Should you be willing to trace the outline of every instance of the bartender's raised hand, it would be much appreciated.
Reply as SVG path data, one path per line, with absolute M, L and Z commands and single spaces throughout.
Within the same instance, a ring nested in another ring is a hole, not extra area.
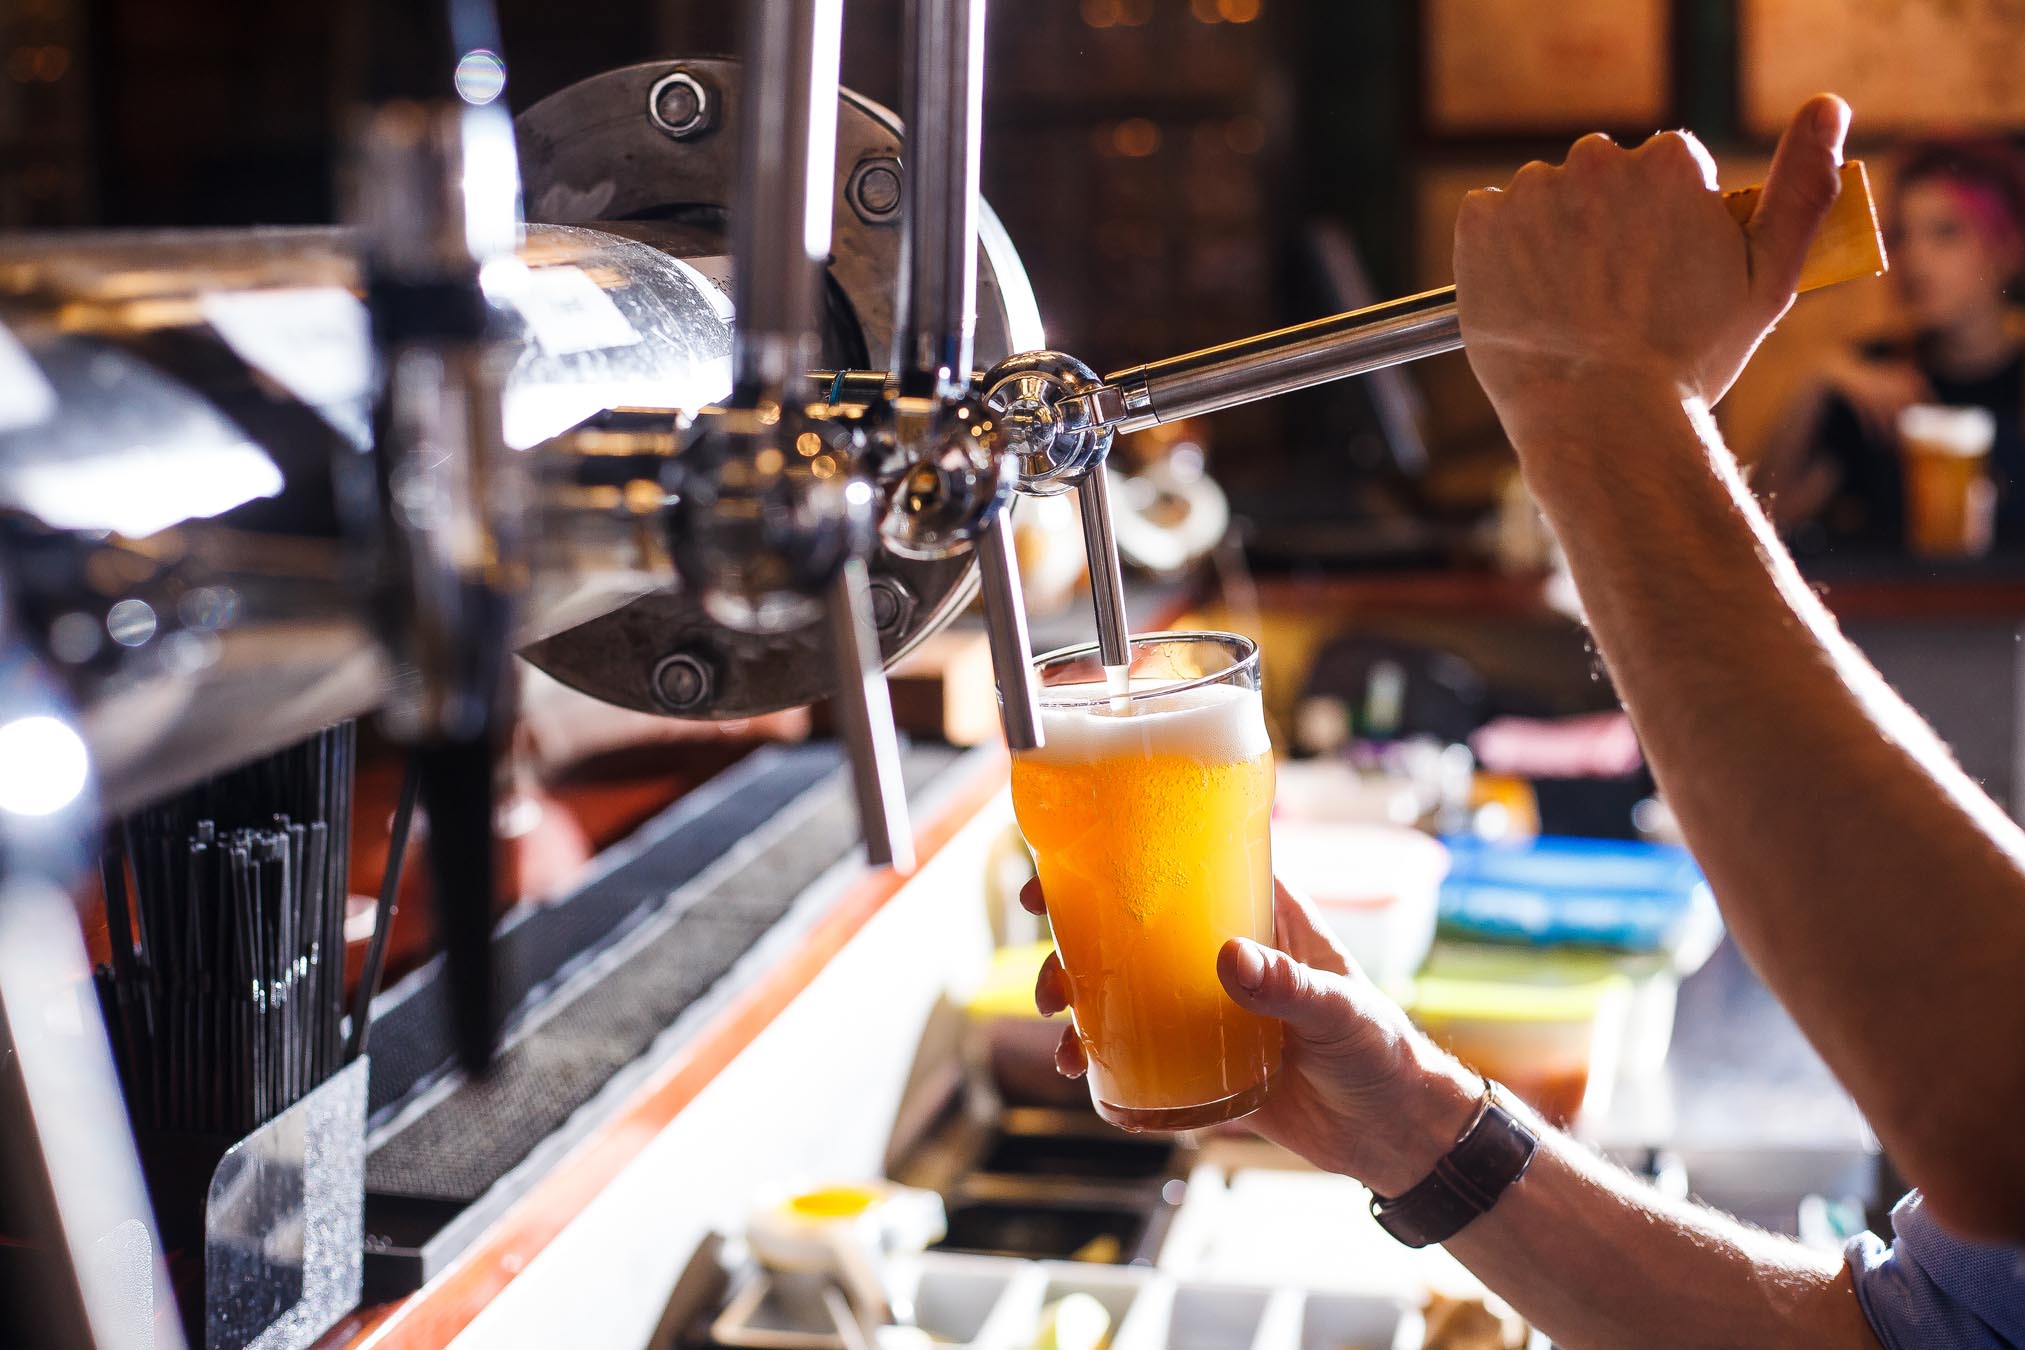
M 1715 404 L 1792 301 L 1806 251 L 1839 191 L 1838 170 L 1850 109 L 1834 95 L 1820 95 L 1801 106 L 1782 138 L 1756 212 L 1741 231 L 1720 198 L 1711 156 L 1689 132 L 1665 132 L 1627 150 L 1599 133 L 1576 142 L 1561 166 L 1528 163 L 1504 190 L 1479 190 L 1466 197 L 1457 220 L 1454 259 L 1461 331 L 1472 368 L 1524 456 L 1534 430 L 1549 438 L 1567 434 L 1573 419 L 1607 416 L 1611 398 L 1655 392 Z
M 1309 904 L 1276 881 L 1276 933 L 1280 951 L 1235 938 L 1218 955 L 1218 976 L 1231 999 L 1250 1011 L 1280 1019 L 1286 1027 L 1282 1067 L 1266 1105 L 1244 1123 L 1319 1167 L 1356 1177 L 1381 1194 L 1397 1194 L 1424 1178 L 1467 1124 L 1482 1083 L 1414 1029 L 1401 1009 L 1368 980 L 1321 926 Z M 1035 1003 L 1050 1017 L 1068 1007 L 1068 985 L 1057 956 L 1049 955 L 1038 978 Z M 1065 1030 L 1056 1055 L 1058 1070 L 1074 1078 L 1088 1067 L 1073 1028 Z M 1024 889 L 1020 902 L 1033 913 L 1045 912 L 1038 879 Z

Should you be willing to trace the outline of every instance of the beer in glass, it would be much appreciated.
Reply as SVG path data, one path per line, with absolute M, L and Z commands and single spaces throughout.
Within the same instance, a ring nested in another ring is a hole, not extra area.
M 1275 772 L 1261 704 L 1256 646 L 1242 636 L 1185 632 L 1134 638 L 1127 678 L 1110 680 L 1095 646 L 1056 653 L 1038 660 L 1044 748 L 1015 756 L 1011 789 L 1020 827 L 1034 851 L 1098 1113 L 1126 1129 L 1184 1130 L 1236 1118 L 1261 1106 L 1280 1061 L 1281 1024 L 1236 1007 L 1215 973 L 1218 950 L 1232 936 L 1270 943 L 1274 933 L 1269 830 Z
M 1995 492 L 1986 467 L 1995 438 L 1995 420 L 1986 408 L 1915 405 L 1901 411 L 1898 426 L 1906 499 L 1906 538 L 1911 551 L 1928 556 L 1976 556 L 1988 551 L 1993 532 Z

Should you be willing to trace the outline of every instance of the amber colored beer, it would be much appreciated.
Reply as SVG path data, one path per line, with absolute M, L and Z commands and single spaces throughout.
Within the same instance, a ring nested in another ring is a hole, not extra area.
M 1988 457 L 1994 441 L 1995 423 L 1987 409 L 1917 405 L 1905 409 L 1898 420 L 1906 499 L 1906 538 L 1910 551 L 1929 556 L 1977 556 L 1987 551 L 1992 538 L 1995 493 L 1987 472 Z
M 1270 943 L 1274 932 L 1269 828 L 1275 770 L 1255 686 L 1139 678 L 1137 658 L 1129 698 L 1111 700 L 1100 682 L 1043 688 L 1044 749 L 1016 756 L 1012 776 L 1014 808 L 1036 860 L 1070 991 L 1075 1027 L 1089 1059 L 1091 1092 L 1099 1114 L 1128 1129 L 1186 1129 L 1235 1118 L 1260 1106 L 1280 1061 L 1281 1024 L 1239 1009 L 1223 991 L 1216 974 L 1217 951 L 1233 935 Z M 1171 639 L 1137 639 L 1135 658 L 1143 645 Z

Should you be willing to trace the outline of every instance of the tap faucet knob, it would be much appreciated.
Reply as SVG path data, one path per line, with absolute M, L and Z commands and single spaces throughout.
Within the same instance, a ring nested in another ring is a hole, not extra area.
M 999 363 L 984 376 L 985 401 L 1001 420 L 1004 441 L 1019 466 L 1019 492 L 1046 497 L 1077 489 L 1102 657 L 1109 668 L 1130 665 L 1129 629 L 1105 467 L 1115 434 L 1090 395 L 1104 384 L 1092 368 L 1068 355 L 1050 350 L 1019 354 Z
M 886 501 L 880 528 L 881 544 L 898 556 L 919 559 L 945 558 L 972 548 L 1008 507 L 1017 482 L 1017 466 L 1006 453 L 997 418 L 983 402 L 972 397 L 949 402 L 933 399 L 892 399 L 882 438 L 880 478 Z
M 993 367 L 984 377 L 984 402 L 999 421 L 1003 442 L 1018 464 L 1020 492 L 1036 496 L 1060 495 L 1074 488 L 1106 460 L 1115 434 L 1109 426 L 1096 422 L 1090 402 L 1081 396 L 1103 384 L 1093 368 L 1061 352 L 1037 351 L 1015 355 Z
M 901 557 L 936 559 L 973 551 L 978 558 L 988 637 L 1001 695 L 1001 712 L 1009 746 L 1020 751 L 1041 745 L 1039 705 L 1009 514 L 1019 475 L 1017 456 L 1010 452 L 998 416 L 975 396 L 953 400 L 901 397 L 884 402 L 879 455 L 886 501 L 879 532 L 886 550 Z
M 854 412 L 762 402 L 755 407 L 706 409 L 675 463 L 676 504 L 671 516 L 671 548 L 680 574 L 715 621 L 745 632 L 780 632 L 803 627 L 823 617 L 832 585 L 849 559 L 865 557 L 873 544 L 875 493 L 863 472 L 867 443 Z

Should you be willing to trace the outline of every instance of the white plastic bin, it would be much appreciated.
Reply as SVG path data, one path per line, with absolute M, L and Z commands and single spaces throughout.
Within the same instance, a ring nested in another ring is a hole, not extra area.
M 1039 1266 L 1043 1280 L 1038 1304 L 1044 1308 L 1072 1294 L 1086 1294 L 1096 1299 L 1110 1314 L 1114 1337 L 1126 1322 L 1134 1305 L 1151 1280 L 1153 1274 L 1148 1268 L 1108 1266 L 1068 1262 L 1044 1262 Z
M 1396 1301 L 1341 1294 L 1310 1294 L 1303 1305 L 1297 1344 L 1299 1350 L 1418 1350 L 1424 1339 L 1425 1327 L 1421 1312 Z
M 1172 1286 L 1158 1280 L 1149 1284 L 1112 1343 L 1112 1350 L 1250 1350 L 1258 1341 L 1274 1291 L 1265 1288 L 1201 1284 Z
M 996 1257 L 932 1252 L 890 1266 L 888 1282 L 896 1296 L 912 1299 L 915 1324 L 940 1344 L 974 1347 L 978 1350 L 1011 1350 L 1030 1341 L 1042 1278 L 1032 1262 Z

